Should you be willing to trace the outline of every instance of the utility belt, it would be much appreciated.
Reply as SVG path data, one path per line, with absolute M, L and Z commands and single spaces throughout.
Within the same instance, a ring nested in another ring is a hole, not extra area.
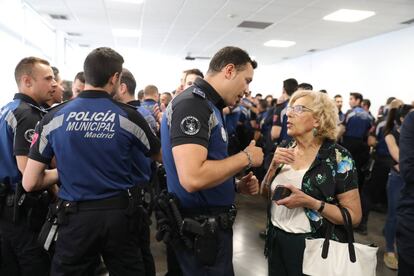
M 231 230 L 237 213 L 235 206 L 224 208 L 209 208 L 193 210 L 183 209 L 180 210 L 179 201 L 173 194 L 163 191 L 157 198 L 155 207 L 157 222 L 157 232 L 156 237 L 158 241 L 163 241 L 170 244 L 174 247 L 179 247 L 193 252 L 198 261 L 202 264 L 209 266 L 214 264 L 218 253 L 218 230 Z
M 138 222 L 136 223 L 130 223 L 130 227 L 139 227 L 138 223 L 141 223 L 141 219 L 144 218 L 144 212 L 139 195 L 139 189 L 135 187 L 125 191 L 118 195 L 109 198 L 85 201 L 70 201 L 59 199 L 57 202 L 50 205 L 48 214 L 38 237 L 38 241 L 46 251 L 50 250 L 52 245 L 56 240 L 59 226 L 68 224 L 70 219 L 70 215 L 81 212 L 105 210 L 125 209 L 128 217 L 132 218 L 131 222 Z
M 48 207 L 52 199 L 51 195 L 46 190 L 42 191 L 28 193 L 23 188 L 20 182 L 16 186 L 15 192 L 11 191 L 5 184 L 0 184 L 0 207 L 2 219 L 16 224 L 21 223 L 25 223 L 32 231 L 37 232 L 40 230 L 48 212 Z

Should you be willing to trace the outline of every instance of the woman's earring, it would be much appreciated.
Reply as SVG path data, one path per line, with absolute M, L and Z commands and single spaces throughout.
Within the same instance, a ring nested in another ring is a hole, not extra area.
M 318 133 L 318 131 L 315 127 L 312 129 L 312 133 L 314 137 L 316 137 Z

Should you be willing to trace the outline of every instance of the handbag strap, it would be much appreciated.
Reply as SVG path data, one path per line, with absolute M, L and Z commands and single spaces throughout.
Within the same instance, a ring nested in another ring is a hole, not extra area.
M 349 254 L 350 259 L 352 263 L 355 263 L 356 261 L 356 257 L 354 245 L 354 237 L 352 225 L 352 219 L 348 210 L 345 208 L 341 206 L 339 206 L 339 208 L 343 217 L 344 221 L 344 225 L 347 233 L 347 238 Z
M 351 262 L 354 263 L 356 262 L 356 257 L 354 245 L 354 237 L 352 225 L 352 219 L 347 209 L 341 206 L 338 206 L 342 215 L 344 223 L 345 228 L 347 233 L 347 241 L 348 245 L 349 257 Z M 325 236 L 324 242 L 323 244 L 321 257 L 325 260 L 328 256 L 330 239 L 332 236 L 334 229 L 335 225 L 333 223 L 329 223 Z

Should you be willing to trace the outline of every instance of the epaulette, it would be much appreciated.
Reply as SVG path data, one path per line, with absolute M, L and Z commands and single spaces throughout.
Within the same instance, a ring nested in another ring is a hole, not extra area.
M 205 93 L 199 89 L 200 88 L 195 87 L 192 92 L 192 93 L 197 95 L 205 99 L 206 97 Z

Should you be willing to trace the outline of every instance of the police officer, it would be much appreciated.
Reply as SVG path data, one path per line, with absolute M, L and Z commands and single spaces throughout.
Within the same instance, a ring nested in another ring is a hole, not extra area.
M 118 101 L 134 106 L 139 113 L 143 116 L 155 134 L 157 131 L 157 124 L 151 113 L 146 109 L 141 106 L 139 101 L 135 100 L 134 93 L 135 95 L 136 82 L 134 77 L 130 71 L 124 68 L 123 68 L 119 87 L 114 97 Z M 141 190 L 140 195 L 151 194 L 150 180 L 154 172 L 155 163 L 152 167 L 152 160 L 148 158 L 140 151 L 137 148 L 132 155 L 134 160 L 132 177 L 133 175 L 133 181 Z M 150 249 L 150 226 L 147 219 L 143 223 L 139 237 L 140 237 L 141 252 L 145 268 L 145 276 L 155 276 L 155 265 L 153 256 Z M 144 198 L 143 201 L 151 200 L 148 198 Z
M 51 271 L 51 275 L 85 275 L 94 269 L 98 254 L 101 254 L 110 274 L 119 275 L 145 275 L 139 241 L 139 229 L 141 221 L 132 171 L 134 151 L 138 149 L 147 156 L 160 159 L 160 144 L 141 115 L 132 107 L 116 102 L 112 98 L 118 88 L 122 70 L 123 58 L 112 49 L 103 47 L 93 50 L 87 57 L 84 63 L 84 68 L 86 83 L 85 90 L 75 99 L 53 109 L 42 119 L 37 128 L 23 180 L 23 184 L 26 190 L 34 190 L 47 186 L 44 169 L 55 156 L 61 184 L 58 204 L 51 210 L 56 210 L 58 221 L 58 231 Z
M 233 176 L 244 168 L 260 166 L 263 160 L 263 152 L 253 142 L 244 150 L 230 157 L 227 153 L 228 136 L 225 127 L 221 110 L 226 106 L 233 105 L 242 98 L 253 78 L 253 70 L 257 65 L 244 50 L 236 47 L 225 47 L 216 53 L 212 59 L 205 79 L 197 78 L 194 84 L 175 98 L 167 109 L 162 121 L 161 136 L 163 159 L 166 168 L 168 190 L 176 196 L 180 202 L 182 216 L 192 218 L 203 225 L 209 225 L 207 230 L 214 233 L 214 238 L 206 241 L 204 236 L 196 238 L 194 250 L 178 247 L 174 249 L 184 275 L 233 275 L 232 256 L 232 231 L 231 224 L 226 227 L 217 222 L 217 217 L 225 218 L 234 202 L 235 194 L 235 182 Z M 239 181 L 236 188 L 243 193 L 254 194 L 258 192 L 258 180 L 250 173 Z M 206 264 L 205 259 L 213 262 Z
M 2 108 L 0 114 L 0 137 L 1 143 L 0 150 L 0 199 L 0 230 L 3 239 L 2 246 L 2 260 L 1 275 L 47 275 L 50 261 L 46 253 L 36 242 L 37 234 L 40 229 L 34 225 L 26 223 L 33 219 L 42 220 L 46 217 L 30 215 L 30 220 L 27 212 L 17 205 L 24 193 L 21 188 L 22 175 L 25 169 L 30 146 L 37 122 L 41 119 L 44 113 L 40 106 L 52 98 L 56 84 L 51 66 L 47 61 L 36 57 L 28 57 L 21 60 L 15 68 L 15 78 L 19 91 L 14 97 L 13 101 Z M 57 175 L 56 169 L 53 174 Z
M 361 105 L 363 98 L 362 94 L 354 92 L 350 94 L 349 104 L 352 108 L 346 113 L 344 121 L 342 123 L 340 132 L 343 133 L 342 144 L 345 148 L 349 150 L 355 160 L 358 176 L 359 188 L 362 188 L 364 180 L 362 169 L 369 159 L 369 147 L 367 143 L 367 138 L 370 130 L 373 125 L 373 120 L 369 113 L 362 108 Z

